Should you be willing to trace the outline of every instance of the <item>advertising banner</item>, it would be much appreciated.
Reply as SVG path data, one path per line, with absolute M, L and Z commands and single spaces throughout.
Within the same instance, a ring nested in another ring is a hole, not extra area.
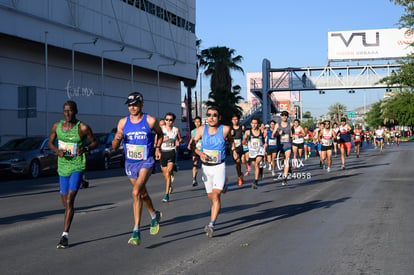
M 413 32 L 408 29 L 404 28 L 402 29 L 380 29 L 366 30 L 346 31 L 328 32 L 328 60 L 332 61 L 351 60 L 382 59 L 392 59 L 404 57 L 413 52 L 413 48 L 409 45 L 414 42 Z

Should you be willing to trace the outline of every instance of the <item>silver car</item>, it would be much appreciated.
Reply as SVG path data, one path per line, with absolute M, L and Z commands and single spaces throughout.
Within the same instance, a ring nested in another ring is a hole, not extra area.
M 52 172 L 56 172 L 57 166 L 57 155 L 48 148 L 48 137 L 36 136 L 38 137 L 29 137 L 14 139 L 9 141 L 0 147 L 0 173 L 17 174 L 23 174 L 32 178 L 37 178 L 41 173 Z

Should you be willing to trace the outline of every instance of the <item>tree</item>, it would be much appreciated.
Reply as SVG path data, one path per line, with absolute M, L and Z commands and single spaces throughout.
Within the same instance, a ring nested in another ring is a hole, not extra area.
M 370 126 L 375 129 L 378 125 L 382 125 L 383 123 L 383 121 L 381 117 L 381 101 L 373 104 L 370 110 L 366 113 L 366 117 L 365 122 Z
M 233 91 L 229 93 L 224 88 L 220 88 L 215 91 L 217 92 L 211 91 L 209 94 L 209 100 L 206 104 L 208 107 L 213 106 L 217 107 L 220 111 L 221 117 L 221 122 L 227 125 L 231 125 L 231 119 L 233 115 L 237 115 L 241 117 L 242 113 L 242 108 L 237 105 L 244 98 L 240 96 L 241 86 L 237 85 L 233 87 Z
M 243 98 L 239 95 L 241 88 L 237 85 L 232 88 L 232 80 L 230 72 L 232 70 L 244 73 L 243 69 L 238 65 L 243 60 L 242 56 L 238 55 L 234 57 L 235 51 L 234 49 L 230 49 L 226 47 L 213 47 L 202 50 L 201 53 L 200 66 L 205 68 L 204 74 L 211 77 L 210 84 L 211 91 L 209 94 L 209 102 L 207 102 L 207 106 L 216 106 L 219 108 L 222 115 L 222 122 L 226 124 L 231 124 L 231 116 L 235 114 L 241 114 L 241 108 L 237 105 Z
M 346 117 L 347 111 L 347 107 L 344 105 L 338 102 L 331 105 L 329 106 L 328 111 L 328 118 L 329 116 L 331 121 L 332 120 L 336 122 L 339 122 L 342 117 Z
M 303 118 L 308 118 L 306 119 L 312 118 L 311 113 L 310 111 L 306 111 L 303 115 Z

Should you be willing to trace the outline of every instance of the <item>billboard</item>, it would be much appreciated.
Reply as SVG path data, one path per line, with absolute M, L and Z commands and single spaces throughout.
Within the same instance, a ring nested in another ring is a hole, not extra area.
M 328 32 L 328 60 L 334 61 L 347 60 L 385 59 L 392 59 L 404 57 L 413 52 L 413 50 L 410 44 L 414 42 L 413 32 L 409 29 L 404 28 L 402 29 L 380 29 L 366 30 L 346 31 Z

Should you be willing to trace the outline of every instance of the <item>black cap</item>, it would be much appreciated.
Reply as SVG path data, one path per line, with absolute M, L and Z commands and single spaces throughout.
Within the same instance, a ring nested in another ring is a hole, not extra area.
M 289 116 L 289 113 L 286 111 L 282 111 L 280 115 L 281 116 Z
M 342 117 L 344 118 L 341 118 L 341 122 L 346 122 L 346 118 Z
M 138 102 L 142 102 L 143 101 L 143 97 L 141 93 L 137 92 L 134 92 L 129 94 L 125 103 L 126 104 L 130 105 L 134 104 Z

